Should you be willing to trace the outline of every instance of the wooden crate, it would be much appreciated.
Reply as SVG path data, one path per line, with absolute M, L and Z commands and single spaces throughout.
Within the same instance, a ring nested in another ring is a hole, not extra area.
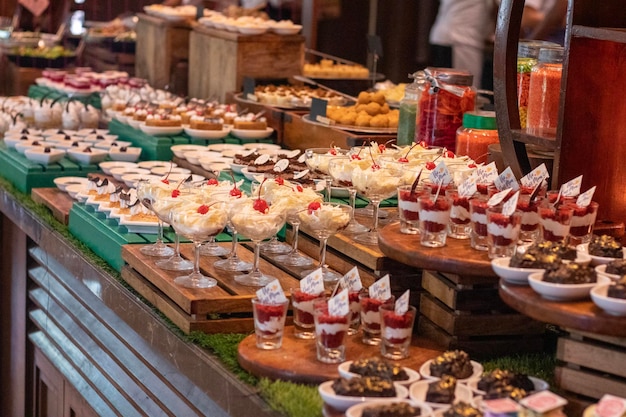
M 318 124 L 309 123 L 303 120 L 302 116 L 309 113 L 300 111 L 290 111 L 285 113 L 284 118 L 284 131 L 282 137 L 284 147 L 291 149 L 304 149 L 308 148 L 336 146 L 344 148 L 349 148 L 355 146 L 360 146 L 364 143 L 368 143 L 373 140 L 379 143 L 384 143 L 396 140 L 396 134 L 372 134 L 356 133 Z
M 610 337 L 567 329 L 570 335 L 559 337 L 557 351 L 557 358 L 560 362 L 556 369 L 555 375 L 558 387 L 567 392 L 598 400 L 606 393 L 623 397 L 626 392 L 626 338 Z
M 189 60 L 189 36 L 191 29 L 189 22 L 173 22 L 160 18 L 139 13 L 136 28 L 137 35 L 135 60 L 135 76 L 147 79 L 151 86 L 158 88 L 162 88 L 171 83 L 173 74 L 179 62 Z M 201 69 L 193 72 L 204 73 Z
M 424 271 L 422 277 L 422 286 L 424 290 L 421 296 L 420 307 L 419 332 L 431 336 L 447 349 L 463 349 L 472 355 L 485 357 L 496 354 L 508 354 L 518 352 L 541 351 L 544 345 L 543 337 L 545 326 L 509 308 L 498 296 L 497 279 L 492 277 L 470 276 L 461 276 L 453 274 L 445 274 L 433 271 Z
M 228 92 L 242 91 L 244 77 L 251 77 L 257 79 L 285 79 L 294 75 L 301 74 L 304 62 L 304 37 L 300 35 L 277 35 L 272 33 L 250 36 L 212 28 L 197 24 L 191 32 L 189 44 L 189 68 L 196 69 L 189 72 L 189 95 L 196 97 L 217 97 L 219 101 L 224 101 Z
M 110 70 L 124 71 L 129 73 L 132 77 L 135 73 L 135 53 L 116 52 L 112 51 L 110 46 L 100 45 L 96 43 L 90 43 L 85 49 L 83 55 L 84 64 L 90 67 L 97 72 L 102 72 Z
M 33 188 L 31 191 L 31 197 L 35 203 L 44 205 L 50 209 L 54 217 L 60 222 L 66 226 L 69 222 L 69 213 L 75 200 L 70 197 L 68 193 L 64 192 L 57 188 Z
M 18 66 L 0 54 L 0 94 L 8 96 L 23 95 L 27 95 L 29 87 L 34 84 L 36 79 L 42 76 L 42 69 L 38 68 L 27 68 Z

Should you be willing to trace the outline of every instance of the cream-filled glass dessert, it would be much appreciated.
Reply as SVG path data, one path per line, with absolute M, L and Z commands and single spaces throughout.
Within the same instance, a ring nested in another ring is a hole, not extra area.
M 503 206 L 497 206 L 495 207 L 490 207 L 486 210 L 487 220 L 488 246 L 488 254 L 489 258 L 494 259 L 500 257 L 512 257 L 515 253 L 521 227 L 522 212 L 518 211 L 508 214 L 503 210 Z
M 349 156 L 344 156 L 330 159 L 328 167 L 329 173 L 337 186 L 347 188 L 350 196 L 349 204 L 353 211 L 350 223 L 344 231 L 345 233 L 354 234 L 367 232 L 369 229 L 355 220 L 354 215 L 357 191 L 352 182 L 352 171 L 358 166 L 362 166 L 369 163 L 361 159 L 361 157 L 357 154 L 352 154 Z
M 176 232 L 192 240 L 194 245 L 194 254 L 193 271 L 190 275 L 176 277 L 174 282 L 179 285 L 189 288 L 209 288 L 214 286 L 218 283 L 215 279 L 204 276 L 199 270 L 200 249 L 201 243 L 210 236 L 215 236 L 223 230 L 228 220 L 228 214 L 224 203 L 200 204 L 192 199 L 174 207 L 170 215 L 171 223 Z
M 143 180 L 138 182 L 137 187 L 137 197 L 139 202 L 146 208 L 153 212 L 153 202 L 161 196 L 165 196 L 174 189 L 169 184 L 168 182 Z M 140 250 L 142 254 L 149 256 L 161 257 L 172 256 L 175 251 L 163 242 L 163 223 L 157 215 L 158 221 L 157 238 L 154 244 L 143 246 Z M 94 184 L 91 180 L 88 184 Z
M 339 148 L 334 147 L 330 148 L 310 148 L 305 150 L 305 162 L 311 171 L 319 175 L 325 180 L 326 200 L 330 202 L 331 194 L 332 178 L 329 172 L 329 166 L 330 160 L 339 156 L 347 155 L 349 151 Z
M 335 282 L 342 277 L 329 269 L 325 262 L 326 254 L 327 241 L 329 237 L 334 235 L 348 226 L 351 218 L 352 209 L 349 205 L 341 204 L 312 202 L 303 210 L 298 213 L 299 218 L 305 228 L 317 238 L 320 240 L 320 256 L 318 268 L 322 268 L 323 277 L 325 282 Z M 303 276 L 308 275 L 311 271 L 302 272 Z
M 446 244 L 447 231 L 450 220 L 450 215 L 452 204 L 452 198 L 440 195 L 430 195 L 426 194 L 418 198 L 420 233 L 420 244 L 427 247 L 442 247 Z
M 542 232 L 542 239 L 545 241 L 565 243 L 570 231 L 571 222 L 574 210 L 571 204 L 563 204 L 555 206 L 545 200 L 543 205 L 539 207 L 538 212 L 540 217 L 540 221 Z

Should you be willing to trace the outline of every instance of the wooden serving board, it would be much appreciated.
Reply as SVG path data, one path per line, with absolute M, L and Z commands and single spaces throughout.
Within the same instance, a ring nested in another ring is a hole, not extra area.
M 68 194 L 55 187 L 55 188 L 49 187 L 51 188 L 33 188 L 31 191 L 31 197 L 33 201 L 39 204 L 42 204 L 49 208 L 55 218 L 65 225 L 67 225 L 69 221 L 69 214 L 75 200 L 71 198 Z
M 315 340 L 304 340 L 296 338 L 293 334 L 293 326 L 287 326 L 284 331 L 282 348 L 275 350 L 262 350 L 257 348 L 255 335 L 250 335 L 241 342 L 238 349 L 238 360 L 241 366 L 249 372 L 257 376 L 291 381 L 299 383 L 316 384 L 338 377 L 337 364 L 326 364 L 318 361 L 316 357 Z M 415 336 L 410 351 L 409 358 L 395 362 L 400 365 L 416 370 L 426 361 L 439 355 L 443 352 L 435 348 L 431 341 Z M 361 342 L 361 332 L 354 335 L 348 336 L 346 342 L 346 360 L 354 360 L 362 358 L 380 357 L 380 347 L 366 345 Z

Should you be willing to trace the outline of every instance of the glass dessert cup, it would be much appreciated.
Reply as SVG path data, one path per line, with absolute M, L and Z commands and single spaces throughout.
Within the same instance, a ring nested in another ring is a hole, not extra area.
M 240 284 L 250 286 L 261 287 L 266 285 L 276 278 L 262 273 L 259 268 L 260 254 L 260 242 L 269 238 L 280 230 L 283 226 L 285 222 L 285 216 L 283 212 L 273 213 L 271 212 L 263 213 L 253 210 L 231 210 L 230 220 L 235 229 L 245 237 L 249 238 L 254 243 L 254 260 L 252 270 L 247 274 L 235 275 L 235 281 Z
M 570 227 L 569 245 L 574 247 L 579 244 L 589 243 L 591 240 L 593 229 L 596 219 L 599 204 L 593 201 L 586 207 L 579 206 L 575 204 L 572 205 L 573 210 L 573 214 Z
M 428 247 L 442 247 L 446 245 L 447 232 L 450 220 L 450 215 L 452 203 L 450 198 L 442 195 L 433 195 L 425 194 L 418 198 L 420 231 L 420 245 Z
M 353 335 L 357 333 L 359 329 L 360 325 L 360 316 L 361 308 L 359 300 L 359 291 L 350 291 L 348 295 L 349 297 L 350 320 L 349 324 L 348 335 Z
M 261 252 L 269 254 L 285 254 L 291 252 L 292 246 L 278 240 L 277 236 L 273 235 L 269 240 L 261 245 Z
M 157 216 L 158 221 L 157 236 L 155 243 L 143 246 L 140 251 L 143 255 L 157 257 L 166 257 L 174 255 L 174 249 L 166 245 L 163 240 L 163 232 L 164 228 L 163 221 Z M 149 181 L 139 181 L 137 188 L 137 198 L 145 207 L 154 212 L 152 205 L 155 193 L 155 186 L 151 186 Z
M 380 300 L 370 297 L 366 290 L 359 293 L 359 301 L 361 309 L 361 318 L 362 342 L 367 345 L 371 345 L 375 346 L 380 344 L 381 338 L 381 320 L 380 307 L 383 305 L 388 305 L 393 306 L 396 298 L 393 296 L 387 300 Z
M 398 188 L 398 213 L 400 221 L 400 232 L 404 234 L 412 234 L 414 235 L 419 233 L 419 211 L 417 201 L 420 196 L 426 192 L 423 186 L 416 186 L 414 189 L 412 185 L 400 185 Z
M 298 210 L 289 210 L 286 217 L 288 223 L 293 227 L 293 239 L 291 249 L 289 253 L 277 256 L 274 259 L 281 264 L 289 266 L 306 267 L 313 264 L 313 260 L 307 256 L 301 255 L 298 251 L 299 227 L 300 229 L 301 222 L 298 215 Z
M 521 226 L 519 236 L 519 244 L 524 245 L 530 245 L 539 241 L 540 233 L 540 221 L 538 211 L 538 209 L 543 199 L 540 196 L 531 202 L 530 198 L 531 196 L 527 194 L 520 194 L 518 199 L 517 208 L 522 214 L 521 217 Z
M 402 169 L 400 163 L 395 167 L 371 167 L 364 169 L 357 168 L 353 170 L 352 179 L 353 183 L 358 193 L 368 199 L 373 206 L 374 210 L 372 217 L 374 222 L 372 227 L 369 232 L 355 235 L 354 238 L 357 242 L 368 245 L 378 245 L 378 239 L 379 207 L 381 201 L 394 196 L 397 192 L 397 188 L 401 183 Z
M 346 156 L 344 157 L 332 158 L 329 162 L 328 167 L 331 177 L 338 186 L 347 188 L 349 195 L 349 204 L 352 209 L 352 213 L 350 222 L 344 231 L 347 234 L 356 234 L 370 231 L 367 227 L 357 222 L 354 216 L 356 201 L 356 196 L 357 192 L 352 182 L 352 172 L 359 162 L 351 160 L 351 157 Z
M 324 363 L 340 363 L 345 361 L 345 340 L 349 327 L 349 321 L 350 313 L 343 315 L 333 315 L 329 312 L 327 299 L 317 300 L 314 304 L 314 318 L 316 338 L 316 348 L 317 360 Z
M 283 338 L 286 315 L 289 304 L 289 299 L 281 303 L 270 304 L 261 302 L 259 299 L 255 298 L 252 301 L 255 328 L 256 344 L 257 348 L 264 350 L 272 350 L 281 348 Z
M 191 203 L 178 206 L 172 211 L 171 218 L 171 222 L 176 232 L 193 241 L 194 247 L 194 255 L 193 270 L 189 275 L 176 277 L 173 283 L 188 288 L 209 288 L 215 286 L 218 282 L 213 278 L 208 277 L 202 274 L 199 267 L 200 253 L 200 248 L 203 242 L 210 236 L 215 236 L 223 230 L 228 220 L 228 214 L 223 204 L 216 204 L 209 206 L 196 203 Z M 203 212 L 202 208 L 207 208 L 206 212 Z
M 406 359 L 409 355 L 409 347 L 411 342 L 416 311 L 415 306 L 410 306 L 407 312 L 401 315 L 395 313 L 393 305 L 383 305 L 380 307 L 381 321 L 381 342 L 380 344 L 382 356 L 389 359 L 395 360 Z
M 488 251 L 487 222 L 486 211 L 488 207 L 487 200 L 488 202 L 488 197 L 481 195 L 470 200 L 470 215 L 471 221 L 470 242 L 470 246 L 474 249 L 484 251 Z
M 341 277 L 341 275 L 330 270 L 326 264 L 326 256 L 327 242 L 328 238 L 345 229 L 349 224 L 352 210 L 350 206 L 343 204 L 325 203 L 321 203 L 316 210 L 307 209 L 299 211 L 298 215 L 301 222 L 316 238 L 320 240 L 320 248 L 319 265 L 314 269 L 321 268 L 325 282 L 337 282 Z M 300 274 L 304 277 L 314 270 L 306 270 Z
M 174 228 L 175 236 L 174 254 L 171 257 L 155 262 L 156 266 L 161 269 L 173 271 L 181 271 L 190 270 L 194 267 L 193 263 L 183 258 L 180 254 L 180 235 Z M 171 216 L 176 207 L 184 203 L 184 196 L 175 197 L 168 196 L 158 198 L 153 204 L 153 209 L 158 218 L 163 222 L 171 224 Z
M 292 301 L 293 312 L 294 334 L 295 338 L 311 340 L 315 338 L 314 305 L 315 301 L 321 299 L 325 298 L 324 292 L 317 294 L 309 294 L 304 292 L 298 288 L 291 288 L 290 290 Z
M 227 227 L 230 231 L 232 242 L 231 249 L 227 258 L 221 260 L 214 263 L 214 267 L 228 272 L 239 272 L 250 271 L 253 266 L 251 263 L 244 261 L 238 257 L 237 251 L 238 247 L 238 234 L 236 228 L 232 226 L 231 222 L 229 220 Z
M 574 210 L 571 204 L 564 204 L 555 206 L 544 201 L 544 204 L 538 208 L 538 212 L 539 214 L 543 240 L 558 243 L 565 244 L 570 231 L 571 222 Z
M 469 204 L 470 198 L 460 196 L 456 190 L 446 190 L 446 196 L 451 199 L 452 204 L 450 214 L 450 221 L 448 227 L 448 236 L 457 239 L 469 239 L 471 230 Z
M 305 150 L 305 162 L 311 171 L 322 176 L 325 184 L 326 201 L 331 201 L 331 194 L 332 178 L 329 172 L 329 164 L 330 160 L 339 156 L 347 155 L 349 151 L 337 148 L 310 148 Z
M 502 257 L 512 257 L 515 253 L 521 227 L 521 222 L 522 212 L 516 211 L 510 215 L 502 213 L 502 206 L 488 208 L 486 212 L 487 216 L 488 250 L 488 255 L 490 259 Z

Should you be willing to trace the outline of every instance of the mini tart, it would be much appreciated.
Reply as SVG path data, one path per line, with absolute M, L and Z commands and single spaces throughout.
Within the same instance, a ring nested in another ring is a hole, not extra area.
M 267 122 L 263 121 L 239 121 L 235 120 L 234 124 L 234 128 L 236 129 L 249 130 L 266 130 L 267 128 Z
M 191 117 L 189 124 L 191 129 L 205 130 L 220 131 L 224 128 L 221 119 L 211 118 L 201 118 Z

